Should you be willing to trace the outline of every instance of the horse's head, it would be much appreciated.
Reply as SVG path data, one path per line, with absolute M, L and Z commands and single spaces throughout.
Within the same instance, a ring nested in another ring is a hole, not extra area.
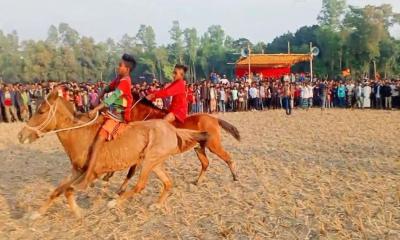
M 58 95 L 57 90 L 53 90 L 41 103 L 36 110 L 36 112 L 27 123 L 25 127 L 18 133 L 18 138 L 21 143 L 30 143 L 36 140 L 46 133 L 57 129 L 66 116 L 65 106 L 64 102 Z

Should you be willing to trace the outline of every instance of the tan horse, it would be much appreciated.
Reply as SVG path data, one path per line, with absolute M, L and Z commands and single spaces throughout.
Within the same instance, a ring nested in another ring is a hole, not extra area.
M 208 138 L 208 133 L 188 130 L 177 129 L 170 124 L 163 120 L 153 120 L 151 121 L 130 123 L 124 133 L 114 140 L 106 143 L 96 162 L 94 173 L 95 178 L 105 173 L 123 170 L 129 168 L 134 169 L 137 165 L 142 167 L 138 181 L 134 188 L 120 196 L 119 201 L 126 199 L 139 192 L 144 188 L 150 172 L 155 172 L 165 186 L 158 203 L 163 203 L 172 185 L 171 181 L 164 169 L 163 162 L 170 156 L 189 150 L 199 143 L 203 144 Z M 35 141 L 43 134 L 51 132 L 57 132 L 58 137 L 70 159 L 72 167 L 72 174 L 63 180 L 61 184 L 56 188 L 39 211 L 31 216 L 35 218 L 44 214 L 58 196 L 64 194 L 72 211 L 79 217 L 81 212 L 75 201 L 73 184 L 79 182 L 83 177 L 87 167 L 87 162 L 90 146 L 95 138 L 103 120 L 103 116 L 91 121 L 86 115 L 75 119 L 73 108 L 71 104 L 57 96 L 57 92 L 52 92 L 46 100 L 40 106 L 37 112 L 29 121 L 26 127 L 21 130 L 18 136 L 21 143 Z
M 235 165 L 230 156 L 226 151 L 221 144 L 221 128 L 225 130 L 237 140 L 240 141 L 240 134 L 236 127 L 229 123 L 223 120 L 207 114 L 195 114 L 189 116 L 183 124 L 177 121 L 173 123 L 175 127 L 180 128 L 207 132 L 210 136 L 208 141 L 197 148 L 195 148 L 196 153 L 201 163 L 202 167 L 196 183 L 200 182 L 204 176 L 209 164 L 205 149 L 207 148 L 221 159 L 229 166 L 233 178 L 236 182 L 238 178 Z M 168 112 L 159 108 L 145 98 L 140 98 L 138 94 L 134 94 L 134 103 L 131 112 L 132 121 L 140 121 L 152 119 L 162 119 Z M 128 174 L 123 185 L 121 186 L 120 191 L 123 192 L 129 180 L 133 175 L 133 169 L 131 169 Z M 112 175 L 112 173 L 103 178 L 107 181 Z

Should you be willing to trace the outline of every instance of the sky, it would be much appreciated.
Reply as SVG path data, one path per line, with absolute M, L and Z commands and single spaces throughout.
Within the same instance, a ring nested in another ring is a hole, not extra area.
M 6 33 L 16 30 L 22 40 L 29 39 L 46 39 L 47 31 L 51 23 L 57 26 L 61 22 L 65 22 L 78 31 L 81 35 L 90 36 L 98 41 L 102 41 L 111 38 L 118 40 L 126 33 L 132 36 L 136 34 L 141 24 L 151 25 L 155 29 L 157 44 L 165 44 L 170 41 L 168 32 L 172 25 L 172 21 L 178 20 L 182 28 L 195 27 L 202 34 L 211 25 L 221 25 L 227 34 L 235 38 L 244 37 L 249 39 L 253 42 L 270 42 L 276 37 L 289 31 L 295 32 L 300 26 L 316 24 L 323 0 L 174 0 L 38 0 L 0 0 L 0 29 Z M 400 0 L 347 0 L 349 5 L 362 6 L 369 4 L 379 5 L 385 3 L 390 3 L 396 11 L 400 12 Z M 400 26 L 392 30 L 394 36 L 400 38 Z

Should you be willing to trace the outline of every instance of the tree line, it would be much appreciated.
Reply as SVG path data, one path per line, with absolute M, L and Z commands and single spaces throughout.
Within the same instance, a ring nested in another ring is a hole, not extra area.
M 323 6 L 319 16 L 317 25 L 300 27 L 295 33 L 289 32 L 277 37 L 270 43 L 261 42 L 253 43 L 245 38 L 235 39 L 225 33 L 220 25 L 211 25 L 203 35 L 194 28 L 182 29 L 178 21 L 174 21 L 169 31 L 171 42 L 165 45 L 157 45 L 154 29 L 148 25 L 141 25 L 135 35 L 125 34 L 118 42 L 111 38 L 98 42 L 90 37 L 81 35 L 67 23 L 61 23 L 57 26 L 50 26 L 46 40 L 28 40 L 20 41 L 16 31 L 6 34 L 0 30 L 0 80 L 9 82 L 53 80 L 64 81 L 70 80 L 85 81 L 107 80 L 115 76 L 115 68 L 122 53 L 127 52 L 134 54 L 138 61 L 138 65 L 133 77 L 144 79 L 156 78 L 168 82 L 175 63 L 184 63 L 189 66 L 188 80 L 193 81 L 207 78 L 212 71 L 227 75 L 231 79 L 234 75 L 234 63 L 240 56 L 240 50 L 250 45 L 252 53 L 288 53 L 288 42 L 291 47 L 291 53 L 309 53 L 309 42 L 320 48 L 320 54 L 315 60 L 315 73 L 323 78 L 335 78 L 340 75 L 343 69 L 349 68 L 354 77 L 369 77 L 375 70 L 383 77 L 392 77 L 400 74 L 400 41 L 389 34 L 391 27 L 400 23 L 400 14 L 393 11 L 392 5 L 388 5 L 357 7 L 347 5 L 345 0 L 322 0 Z M 306 64 L 297 64 L 292 69 L 298 72 L 308 72 L 310 67 Z

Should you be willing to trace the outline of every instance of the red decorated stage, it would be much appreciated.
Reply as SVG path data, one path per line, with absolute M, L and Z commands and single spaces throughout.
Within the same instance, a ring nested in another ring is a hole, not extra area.
M 265 77 L 272 77 L 277 78 L 287 74 L 291 73 L 291 66 L 297 63 L 302 62 L 311 61 L 313 57 L 309 54 L 252 54 L 247 57 L 243 57 L 236 62 L 235 72 L 237 77 L 242 77 L 248 74 L 250 66 L 250 72 L 254 75 L 261 74 Z

